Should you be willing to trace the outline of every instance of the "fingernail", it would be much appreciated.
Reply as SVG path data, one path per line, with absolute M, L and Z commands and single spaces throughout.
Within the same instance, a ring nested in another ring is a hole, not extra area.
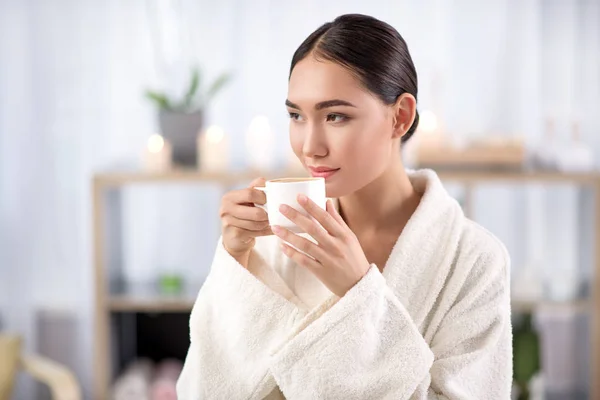
M 272 228 L 271 228 L 273 232 L 273 233 L 278 234 L 282 232 L 282 229 L 278 226 L 274 225 L 276 226 L 272 226 Z
M 289 211 L 289 207 L 287 206 L 288 205 L 282 204 L 279 209 L 280 209 L 280 212 L 285 213 Z
M 298 196 L 298 200 L 300 204 L 306 204 L 308 200 L 308 199 L 305 195 L 301 194 Z

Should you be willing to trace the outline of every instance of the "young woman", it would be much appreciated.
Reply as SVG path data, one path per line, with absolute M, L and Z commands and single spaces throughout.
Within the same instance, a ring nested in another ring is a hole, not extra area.
M 231 192 L 223 197 L 221 211 L 223 228 L 211 271 L 198 296 L 190 320 L 191 344 L 178 386 L 179 399 L 346 399 L 510 399 L 512 364 L 508 254 L 496 237 L 465 217 L 459 205 L 447 193 L 433 170 L 405 171 L 399 147 L 413 135 L 418 124 L 417 101 L 417 75 L 405 42 L 394 28 L 372 17 L 346 14 L 320 27 L 301 44 L 292 59 L 286 104 L 290 115 L 290 141 L 296 155 L 311 175 L 325 177 L 329 201 L 325 211 L 300 196 L 298 200 L 319 224 L 284 206 L 281 211 L 315 240 L 275 227 L 269 228 L 266 212 L 252 204 L 265 204 L 265 194 L 253 188 L 264 183 L 259 179 L 247 189 Z M 302 251 L 283 245 L 284 240 Z

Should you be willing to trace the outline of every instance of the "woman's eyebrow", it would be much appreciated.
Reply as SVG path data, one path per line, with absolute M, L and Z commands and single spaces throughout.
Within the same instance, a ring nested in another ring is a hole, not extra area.
M 315 110 L 320 110 L 331 107 L 338 106 L 345 106 L 356 107 L 355 105 L 347 101 L 339 99 L 332 99 L 334 100 L 329 100 L 317 103 L 315 106 Z
M 355 105 L 347 101 L 339 99 L 331 99 L 333 100 L 328 100 L 320 102 L 315 105 L 315 110 L 320 110 L 331 107 L 338 106 L 343 106 L 356 107 Z M 287 107 L 299 110 L 301 110 L 300 106 L 286 99 L 285 103 Z
M 287 107 L 299 110 L 301 110 L 300 106 L 299 106 L 294 103 L 293 103 L 287 99 L 286 98 L 285 104 Z

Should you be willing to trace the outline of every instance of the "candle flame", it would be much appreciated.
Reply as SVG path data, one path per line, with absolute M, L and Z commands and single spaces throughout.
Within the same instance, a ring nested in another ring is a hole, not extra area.
M 155 135 L 150 136 L 147 143 L 148 151 L 152 153 L 157 153 L 161 152 L 164 147 L 164 140 L 162 136 L 158 134 L 153 134 Z
M 433 133 L 437 130 L 438 126 L 438 120 L 435 114 L 432 111 L 426 110 L 420 115 L 418 129 L 426 133 Z
M 223 129 L 219 126 L 213 125 L 208 128 L 205 134 L 206 135 L 206 139 L 209 143 L 216 144 L 220 143 L 224 138 L 225 134 Z
M 254 118 L 251 122 L 248 131 L 248 139 L 252 141 L 257 140 L 264 140 L 269 137 L 271 133 L 271 129 L 269 121 L 267 117 L 263 115 L 259 115 Z

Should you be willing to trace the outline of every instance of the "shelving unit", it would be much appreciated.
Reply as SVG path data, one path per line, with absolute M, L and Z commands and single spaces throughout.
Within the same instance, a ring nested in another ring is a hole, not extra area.
M 93 178 L 93 222 L 95 286 L 95 325 L 94 352 L 95 356 L 94 387 L 94 400 L 104 400 L 108 398 L 111 376 L 112 354 L 111 345 L 112 341 L 110 324 L 111 316 L 117 313 L 183 313 L 191 311 L 197 291 L 176 295 L 161 295 L 151 290 L 109 290 L 109 271 L 115 258 L 107 249 L 106 237 L 110 228 L 107 210 L 110 203 L 119 204 L 120 188 L 138 184 L 186 183 L 193 184 L 210 183 L 222 185 L 223 189 L 250 181 L 260 175 L 268 179 L 291 176 L 306 176 L 304 171 L 275 171 L 271 172 L 249 171 L 241 173 L 202 173 L 196 170 L 173 170 L 159 173 L 141 172 L 110 172 L 98 174 Z M 528 312 L 540 307 L 572 308 L 591 312 L 591 399 L 600 400 L 600 386 L 593 384 L 600 381 L 600 319 L 598 313 L 600 309 L 600 173 L 575 173 L 569 174 L 554 172 L 516 171 L 505 172 L 449 171 L 439 171 L 441 180 L 462 185 L 465 191 L 465 213 L 472 215 L 472 193 L 474 188 L 481 184 L 499 183 L 514 184 L 540 183 L 545 184 L 569 184 L 591 188 L 594 193 L 594 250 L 594 271 L 591 298 L 567 303 L 537 303 L 513 302 L 512 307 L 515 312 Z
M 157 295 L 154 297 L 141 297 L 122 295 L 111 295 L 106 303 L 109 311 L 114 312 L 151 312 L 155 313 L 164 312 L 190 312 L 195 301 L 195 297 L 189 296 L 165 296 Z

